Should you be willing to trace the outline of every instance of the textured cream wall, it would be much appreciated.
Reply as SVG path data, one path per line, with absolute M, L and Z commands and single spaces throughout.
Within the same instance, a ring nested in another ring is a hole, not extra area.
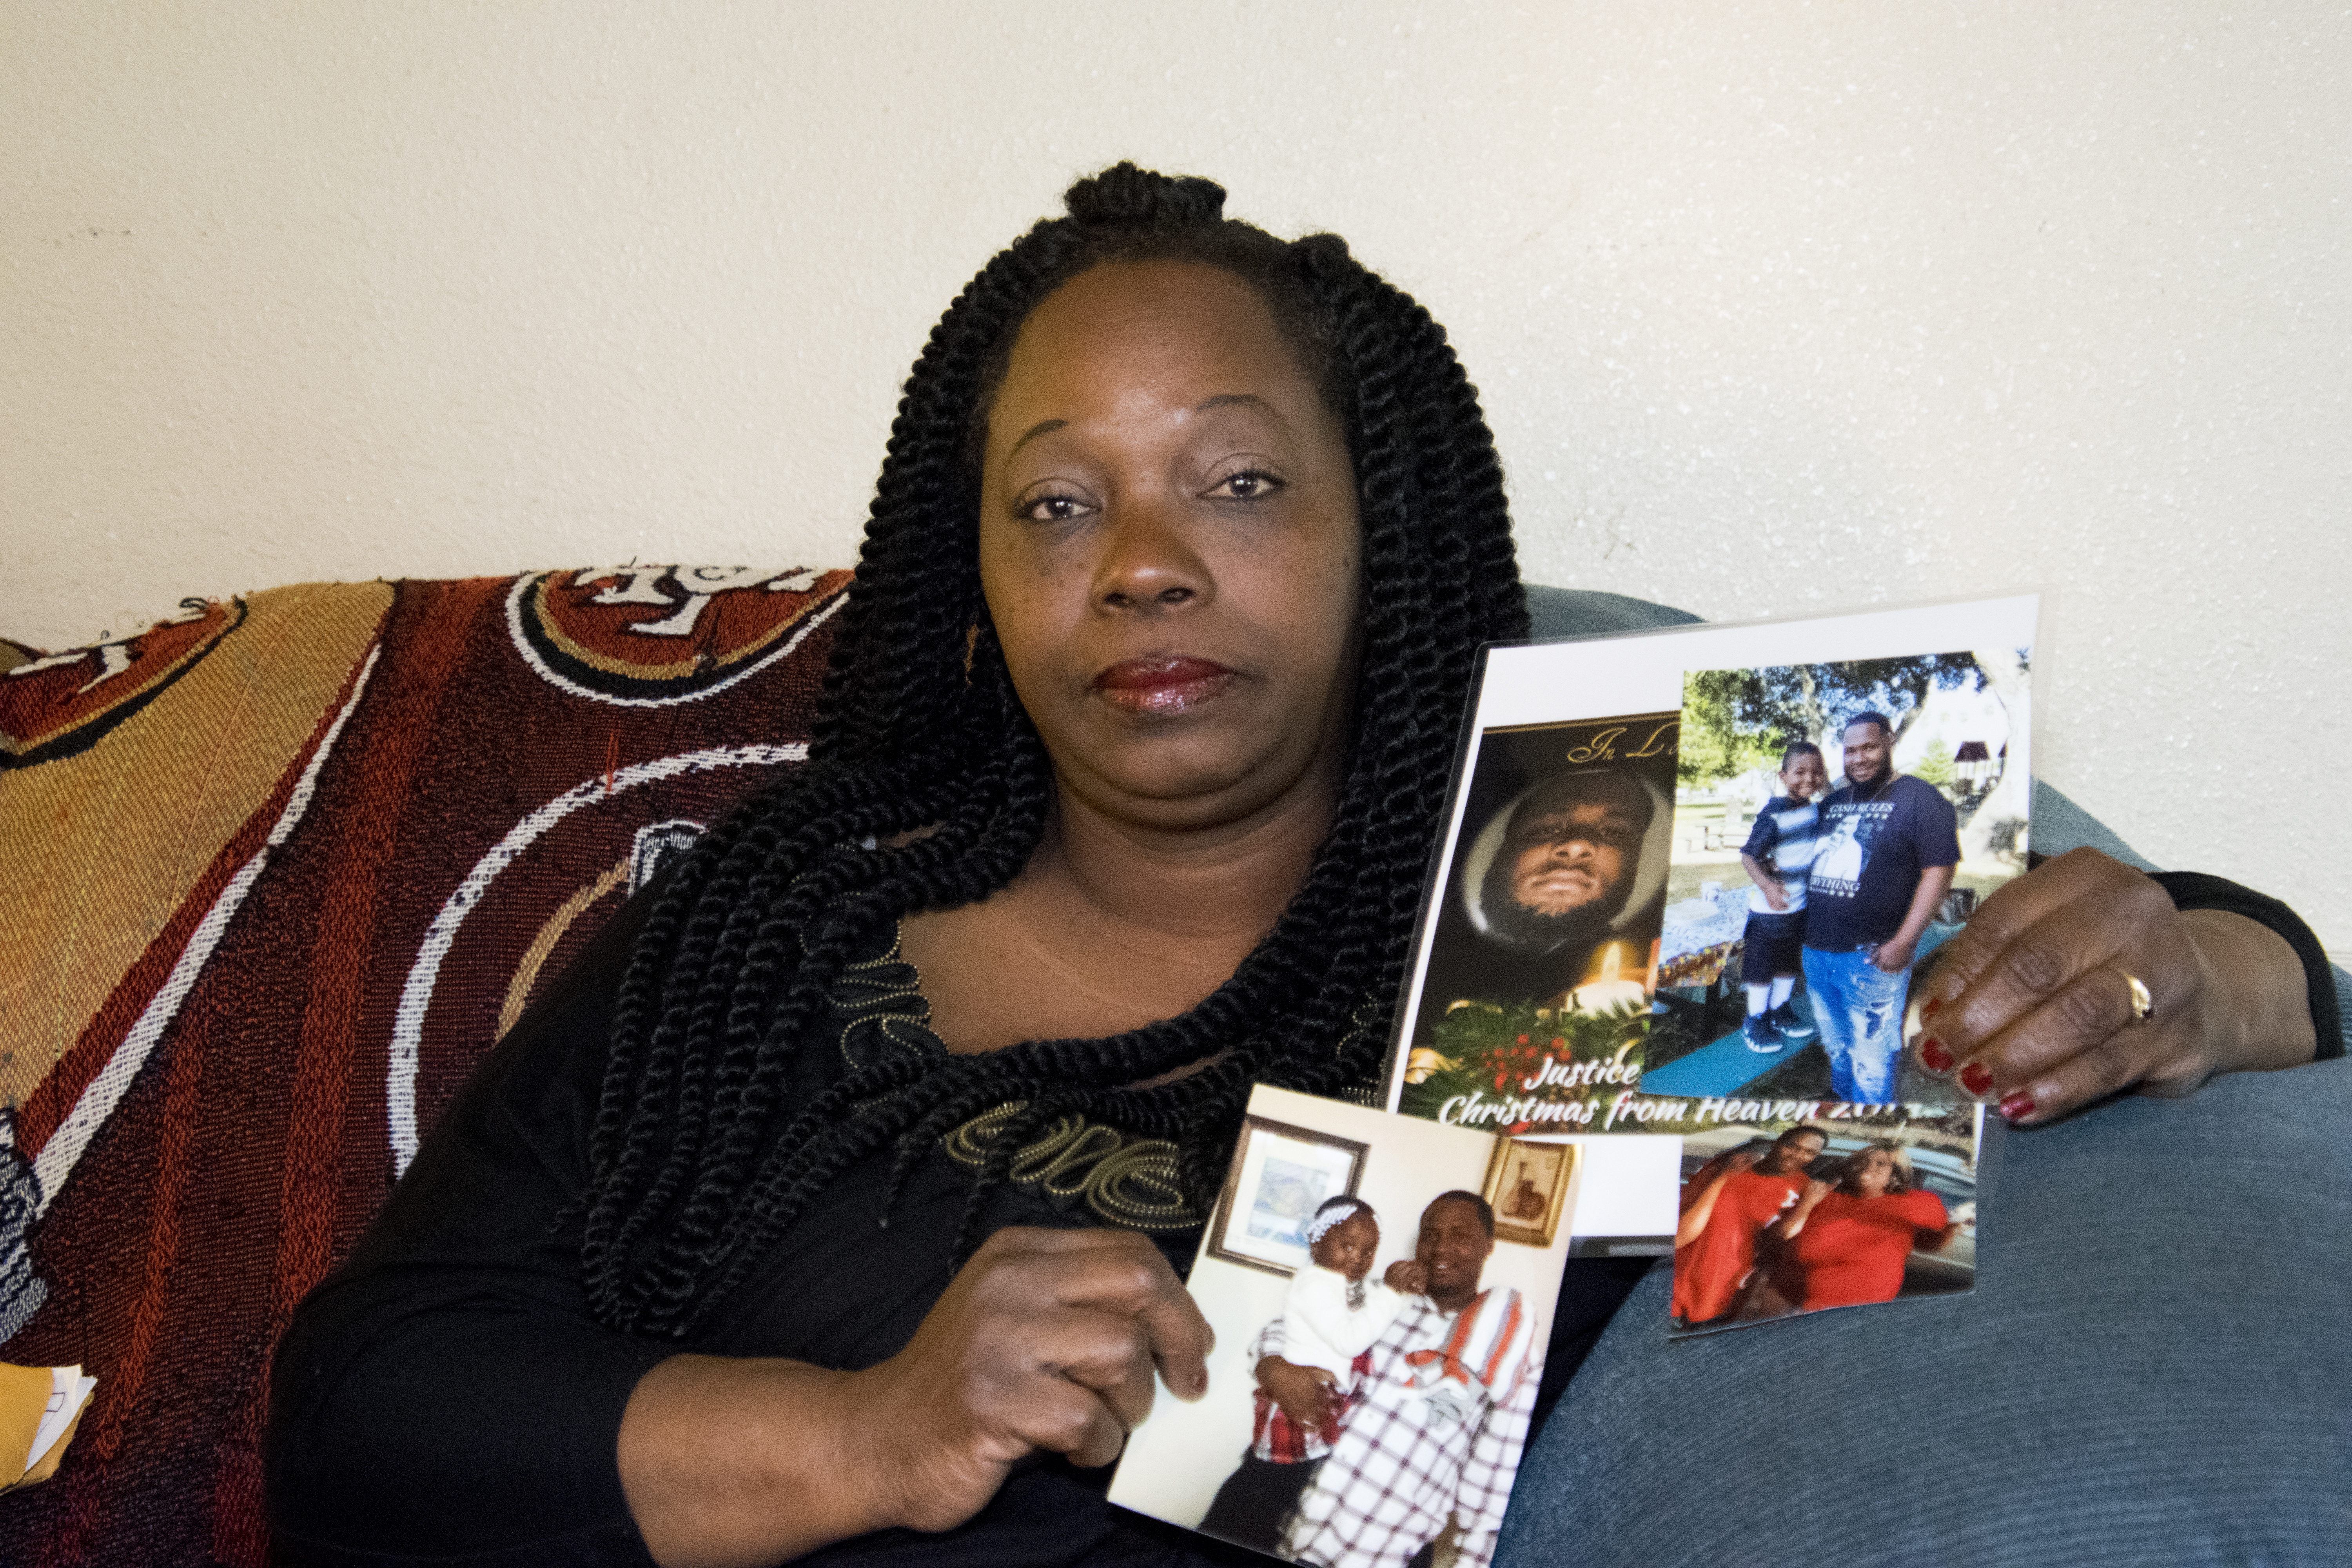
M 1237 212 L 1283 230 L 1328 226 L 1428 302 L 1454 332 L 1501 437 L 1531 574 L 1739 617 L 2027 587 L 2051 596 L 2039 705 L 2043 772 L 2159 861 L 2228 870 L 2294 899 L 2337 948 L 2352 945 L 2339 782 L 2352 773 L 2344 493 L 2352 474 L 2352 18 L 2340 4 L 2273 5 L 2220 17 L 2189 0 L 1964 5 L 1265 3 L 779 5 L 75 5 L 0 3 L 0 631 L 55 647 L 144 622 L 179 599 L 307 578 L 487 573 L 602 560 L 845 561 L 904 367 L 957 284 L 1080 172 L 1123 155 L 1221 178 Z

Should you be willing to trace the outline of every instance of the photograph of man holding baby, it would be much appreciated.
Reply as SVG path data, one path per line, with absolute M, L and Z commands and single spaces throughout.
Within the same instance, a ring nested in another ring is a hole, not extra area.
M 1164 1400 L 1133 1436 L 1109 1493 L 1113 1501 L 1264 1552 L 1323 1568 L 1402 1568 L 1439 1562 L 1485 1568 L 1492 1552 L 1533 1410 L 1574 1210 L 1577 1164 L 1570 1150 L 1536 1161 L 1494 1135 L 1262 1088 L 1189 1287 L 1216 1334 L 1208 1395 L 1193 1405 Z M 1349 1184 L 1316 1198 L 1296 1237 L 1304 1252 L 1291 1267 L 1276 1266 L 1264 1196 L 1284 1209 L 1323 1179 Z M 1506 1222 L 1494 1199 L 1507 1200 L 1535 1197 L 1543 1214 Z M 1546 1227 L 1554 1232 L 1542 1246 L 1511 1239 Z
M 1661 938 L 1661 980 L 1676 1028 L 1654 1030 L 1644 1089 L 1663 1095 L 1767 1094 L 1877 1104 L 1972 1098 L 1978 1086 L 1943 1082 L 1953 1063 L 1932 1048 L 1905 1064 L 1904 1045 L 1916 1031 L 1907 1000 L 1937 951 L 1987 893 L 2026 868 L 2026 649 L 2009 649 L 1691 673 L 1686 679 L 1672 877 Z

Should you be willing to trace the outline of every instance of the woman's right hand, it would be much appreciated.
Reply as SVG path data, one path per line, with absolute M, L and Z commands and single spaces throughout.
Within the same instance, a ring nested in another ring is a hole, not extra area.
M 1214 1338 L 1204 1318 L 1156 1246 L 1137 1232 L 1014 1227 L 997 1231 L 975 1252 L 900 1352 L 871 1371 L 877 1408 L 890 1414 L 866 1429 L 887 1433 L 899 1496 L 892 1522 L 932 1531 L 960 1524 L 992 1499 L 1012 1465 L 1035 1449 L 1062 1454 L 1087 1468 L 1111 1463 L 1152 1406 L 1155 1371 L 1180 1397 L 1196 1400 L 1206 1389 L 1205 1360 Z
M 1013 1465 L 1035 1450 L 1065 1454 L 1081 1467 L 1108 1464 L 1151 1406 L 1155 1372 L 1186 1399 L 1204 1393 L 1213 1331 L 1156 1246 L 1132 1231 L 1012 1227 L 995 1233 L 973 1254 L 898 1353 L 866 1371 L 842 1373 L 787 1361 L 679 1355 L 642 1378 L 624 1416 L 619 1454 L 625 1493 L 648 1548 L 664 1568 L 775 1564 L 835 1541 L 892 1526 L 938 1531 L 966 1521 L 992 1498 Z

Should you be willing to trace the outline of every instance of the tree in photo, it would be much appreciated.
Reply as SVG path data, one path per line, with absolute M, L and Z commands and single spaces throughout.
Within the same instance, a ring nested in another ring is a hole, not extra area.
M 1821 745 L 1833 756 L 1843 721 L 1854 712 L 1872 710 L 1886 714 L 1895 726 L 1889 742 L 1897 745 L 1916 721 L 1931 689 L 1969 687 L 1982 679 L 1977 659 L 1969 653 L 1946 653 L 1891 658 L 1696 672 L 1686 681 L 1683 746 L 1691 748 L 1694 729 L 1744 731 L 1751 745 L 1761 745 L 1777 762 L 1780 746 L 1801 738 Z M 1705 742 L 1730 751 L 1736 742 L 1729 733 Z
M 1687 682 L 1676 760 L 1677 783 L 1685 787 L 1704 788 L 1762 766 L 1777 766 L 1781 754 L 1770 733 L 1740 725 L 1728 695 L 1713 679 L 1717 673 L 1737 674 L 1745 672 L 1708 672 L 1692 675 Z
M 1909 771 L 1916 777 L 1949 794 L 1953 792 L 1957 780 L 1953 750 L 1947 742 L 1938 738 Z
M 1895 726 L 1889 741 L 1899 747 L 1936 689 L 1987 689 L 2000 702 L 2010 736 L 2027 733 L 2027 650 L 2011 647 L 1841 662 L 1692 672 L 1686 679 L 1678 777 L 1685 785 L 1703 787 L 1758 766 L 1776 764 L 1786 743 L 1802 739 L 1822 746 L 1826 756 L 1838 756 L 1843 725 L 1856 711 L 1874 710 L 1886 715 Z M 2001 768 L 1965 814 L 1961 828 L 1963 862 L 2021 870 L 2025 868 L 2026 770 Z M 1951 752 L 1940 744 L 1910 770 L 1927 782 L 1950 791 L 1957 781 Z

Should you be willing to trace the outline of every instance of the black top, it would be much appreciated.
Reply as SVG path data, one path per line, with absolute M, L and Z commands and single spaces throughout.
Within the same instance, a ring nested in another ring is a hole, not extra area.
M 581 1221 L 569 1208 L 586 1185 L 586 1143 L 600 1089 L 618 981 L 648 904 L 644 893 L 625 907 L 487 1058 L 435 1129 L 354 1253 L 299 1308 L 276 1360 L 267 1468 L 268 1501 L 281 1563 L 648 1564 L 627 1510 L 617 1468 L 617 1434 L 626 1402 L 643 1373 L 677 1352 L 790 1357 L 835 1368 L 865 1368 L 901 1349 L 950 1280 L 949 1247 L 969 1191 L 966 1178 L 936 1150 L 916 1169 L 883 1230 L 877 1225 L 887 1151 L 852 1167 L 781 1237 L 754 1274 L 688 1342 L 640 1340 L 603 1327 L 591 1312 L 581 1277 Z M 894 1530 L 839 1543 L 802 1561 L 832 1564 L 1182 1567 L 1265 1561 L 1109 1506 L 1101 1495 L 1108 1475 L 1043 1458 L 1016 1472 L 973 1521 L 940 1535 Z M 794 1065 L 791 1093 L 803 1102 L 836 1080 L 845 1055 L 884 1048 L 877 1029 L 901 1048 L 938 1048 L 919 1022 L 919 997 L 869 969 L 865 996 L 838 993 L 833 1038 Z M 2284 905 L 2221 879 L 2182 873 L 2159 877 L 2181 908 L 2228 908 L 2280 931 L 2305 962 L 2321 1058 L 2344 1054 L 2329 968 L 2315 937 Z M 1553 1330 L 1542 1407 L 1546 1409 L 1647 1260 L 1572 1261 Z M 1010 1186 L 994 1198 L 984 1225 L 1080 1226 L 1089 1219 Z M 1189 1269 L 1197 1233 L 1158 1237 L 1181 1273 Z
M 1830 794 L 1820 805 L 1818 840 L 1809 871 L 1804 939 L 1806 947 L 1839 952 L 1890 941 L 1902 927 L 1925 871 L 1955 865 L 1960 858 L 1955 808 L 1938 789 L 1912 775 L 1897 774 L 1870 786 L 1849 785 Z
M 647 1564 L 620 1485 L 615 1444 L 623 1411 L 639 1377 L 674 1352 L 790 1357 L 833 1368 L 863 1369 L 900 1350 L 951 1279 L 950 1250 L 970 1181 L 934 1148 L 879 1227 L 888 1148 L 852 1167 L 782 1236 L 753 1275 L 686 1342 L 635 1339 L 599 1324 L 581 1279 L 582 1221 L 568 1206 L 586 1187 L 586 1156 L 620 975 L 648 902 L 643 894 L 625 907 L 488 1058 L 436 1126 L 354 1253 L 299 1309 L 276 1363 L 266 1479 L 284 1562 Z M 1110 1507 L 1101 1496 L 1108 1476 L 1044 1457 L 1012 1475 L 992 1503 L 964 1527 L 937 1535 L 893 1530 L 833 1546 L 801 1561 L 848 1564 L 1197 1564 L 1255 1560 Z M 799 1053 L 789 1092 L 803 1104 L 840 1077 L 845 1054 L 870 1050 L 877 1026 L 906 1041 L 912 970 L 896 996 L 868 971 L 865 996 L 840 996 L 825 1047 Z M 1009 1185 L 997 1194 L 983 1226 L 1084 1225 L 1090 1219 Z M 1195 1230 L 1156 1239 L 1187 1269 L 1198 1239 Z
M 2216 910 L 2238 914 L 2274 931 L 2290 944 L 2305 972 L 2307 1001 L 2316 1034 L 2315 1061 L 2344 1057 L 2347 1044 L 2335 975 L 2323 947 L 2306 923 L 2282 901 L 2221 878 L 2196 872 L 2151 872 L 2179 910 Z

